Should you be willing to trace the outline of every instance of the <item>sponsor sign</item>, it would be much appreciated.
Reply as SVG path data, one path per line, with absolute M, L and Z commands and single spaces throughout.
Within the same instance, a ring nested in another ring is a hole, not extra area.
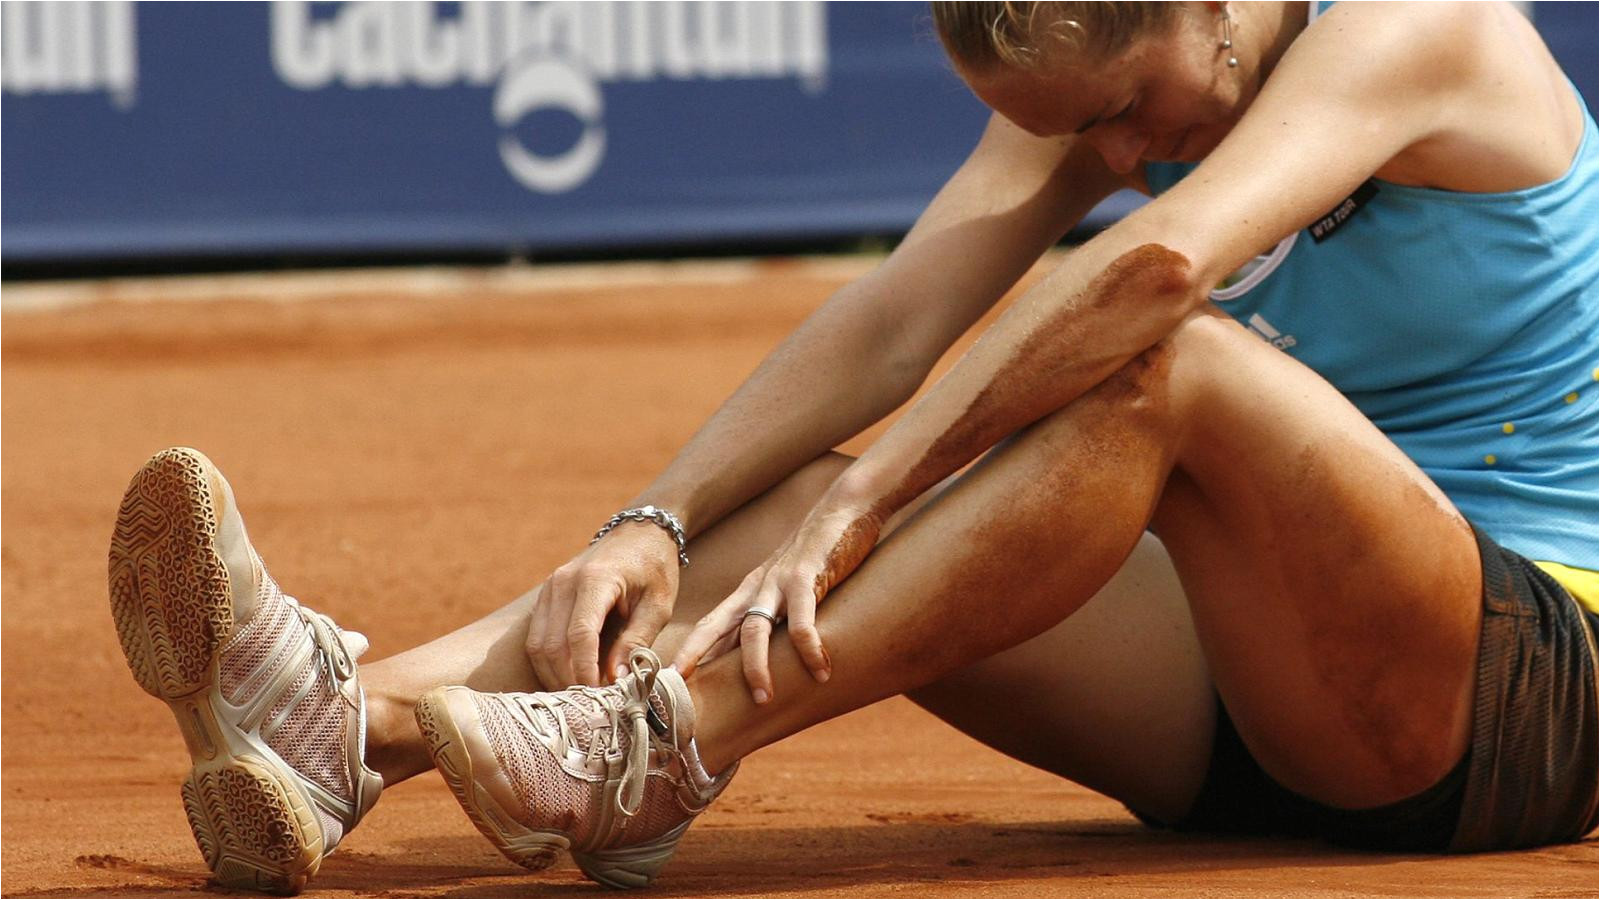
M 986 114 L 948 69 L 921 3 L 685 2 L 8 3 L 0 4 L 3 21 L 3 253 L 6 261 L 177 255 L 473 250 L 527 252 L 611 246 L 853 234 L 904 229 L 975 143 Z
M 4 0 L 0 13 L 0 254 L 7 263 L 177 256 L 467 251 L 529 253 L 659 244 L 717 246 L 732 241 L 903 231 L 975 143 L 987 113 L 948 70 L 923 3 L 727 2 L 309 2 L 173 3 Z M 1537 3 L 1533 16 L 1594 108 L 1594 3 Z M 1115 197 L 1095 217 L 1102 223 L 1131 205 Z

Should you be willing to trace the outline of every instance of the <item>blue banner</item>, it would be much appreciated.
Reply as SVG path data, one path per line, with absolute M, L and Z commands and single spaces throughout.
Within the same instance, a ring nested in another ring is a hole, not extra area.
M 569 248 L 902 230 L 970 149 L 986 114 L 948 70 L 921 3 L 610 2 L 574 3 L 8 3 L 3 8 L 3 252 L 5 261 L 182 254 Z
M 974 144 L 986 113 L 948 69 L 923 3 L 723 2 L 423 2 L 278 3 L 12 2 L 0 3 L 0 131 L 0 254 L 7 263 L 177 256 L 494 251 L 525 252 L 894 232 L 907 227 Z M 1593 103 L 1594 4 L 1567 4 L 1589 20 L 1576 43 Z

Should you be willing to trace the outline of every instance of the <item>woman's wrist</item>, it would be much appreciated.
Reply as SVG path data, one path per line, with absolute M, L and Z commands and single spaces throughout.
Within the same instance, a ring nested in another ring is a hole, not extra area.
M 700 523 L 700 505 L 694 500 L 694 491 L 657 482 L 641 492 L 630 500 L 625 508 L 651 506 L 667 511 L 673 515 L 682 528 L 686 539 L 691 539 L 705 529 Z
M 817 505 L 826 511 L 852 511 L 871 515 L 881 521 L 888 519 L 897 509 L 886 508 L 894 499 L 891 495 L 895 488 L 891 474 L 877 466 L 863 456 L 846 468 L 821 497 Z
M 632 522 L 653 526 L 666 535 L 673 544 L 680 567 L 688 567 L 687 535 L 681 522 L 670 510 L 650 504 L 626 508 L 613 515 L 596 533 L 590 543 L 595 545 L 619 526 Z

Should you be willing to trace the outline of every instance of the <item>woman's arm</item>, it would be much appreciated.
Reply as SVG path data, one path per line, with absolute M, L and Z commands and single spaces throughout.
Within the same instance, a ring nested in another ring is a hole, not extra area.
M 883 519 L 1010 433 L 1069 403 L 1169 334 L 1207 301 L 1209 289 L 1247 260 L 1336 207 L 1376 171 L 1448 131 L 1490 74 L 1462 57 L 1479 33 L 1472 9 L 1439 9 L 1433 4 L 1344 4 L 1331 11 L 1291 46 L 1245 117 L 1197 169 L 1171 190 L 1067 257 L 1058 269 L 1014 305 L 937 387 L 841 477 L 838 496 L 852 507 Z
M 1292 46 L 1251 108 L 1220 146 L 1181 184 L 1069 255 L 1051 275 L 1018 300 L 936 386 L 838 479 L 784 549 L 711 615 L 686 643 L 677 661 L 686 668 L 735 627 L 758 598 L 789 613 L 791 637 L 815 675 L 825 679 L 827 658 L 811 624 L 816 602 L 855 569 L 875 545 L 884 522 L 906 504 L 1011 433 L 1068 404 L 1169 334 L 1207 301 L 1208 288 L 1253 255 L 1333 208 L 1383 165 L 1438 131 L 1440 106 L 1461 90 L 1465 81 L 1450 56 L 1452 34 L 1424 10 L 1385 11 L 1391 4 L 1353 4 L 1335 9 Z M 764 665 L 767 623 L 751 616 L 739 638 L 761 663 L 745 667 L 753 688 L 772 694 Z
M 1050 245 L 1119 184 L 1094 155 L 1071 140 L 1035 138 L 996 116 L 972 154 L 939 193 L 904 241 L 878 269 L 837 292 L 784 341 L 692 438 L 663 473 L 629 505 L 651 504 L 677 513 L 690 537 L 704 531 L 730 512 L 823 453 L 889 414 L 912 396 L 941 354 L 1011 287 Z M 548 684 L 599 683 L 599 633 L 606 616 L 615 608 L 628 620 L 605 663 L 609 673 L 633 646 L 649 645 L 670 616 L 677 588 L 676 550 L 666 533 L 654 526 L 629 523 L 558 570 L 546 584 L 544 610 L 536 610 L 527 645 L 536 670 Z
M 1071 140 L 1034 138 L 995 115 L 972 155 L 938 194 L 905 239 L 879 268 L 841 289 L 774 350 L 692 438 L 661 476 L 635 499 L 678 511 L 691 535 L 710 527 L 726 514 L 807 463 L 885 417 L 913 395 L 942 353 L 999 299 L 1055 241 L 1120 184 L 1085 147 L 1073 152 Z

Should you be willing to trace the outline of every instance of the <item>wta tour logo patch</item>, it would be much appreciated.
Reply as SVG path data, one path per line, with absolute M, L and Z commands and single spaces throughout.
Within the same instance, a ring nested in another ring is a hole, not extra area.
M 1332 210 L 1310 225 L 1308 229 L 1314 241 L 1319 244 L 1341 228 L 1378 193 L 1378 188 L 1374 180 L 1369 178 L 1348 197 Z

